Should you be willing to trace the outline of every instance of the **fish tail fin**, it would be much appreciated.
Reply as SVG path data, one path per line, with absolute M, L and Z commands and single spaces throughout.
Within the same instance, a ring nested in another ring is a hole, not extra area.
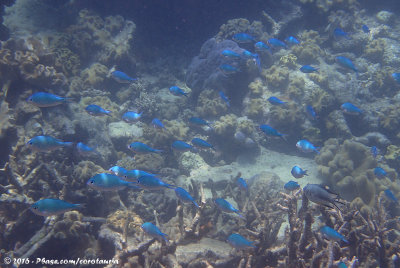
M 164 241 L 168 244 L 169 243 L 168 238 L 167 240 L 168 235 L 164 233 L 162 233 L 160 234 Z
M 72 103 L 74 100 L 74 98 L 70 97 L 66 97 L 65 99 L 64 97 L 64 102 L 67 103 Z
M 169 184 L 168 185 L 166 182 L 165 187 L 171 189 L 175 189 L 176 187 L 176 186 Z
M 70 147 L 72 147 L 74 143 L 72 142 L 63 142 L 63 146 Z
M 112 116 L 111 113 L 113 113 L 109 110 L 107 110 L 105 111 L 106 115 L 111 116 Z
M 154 151 L 155 153 L 159 153 L 160 154 L 164 152 L 163 150 L 155 149 Z
M 281 134 L 280 137 L 286 142 L 288 142 L 286 136 L 288 136 L 288 134 Z
M 193 204 L 198 208 L 200 208 L 198 204 L 194 201 L 193 200 Z
M 235 211 L 235 212 L 240 218 L 245 219 L 245 218 L 239 211 Z
M 75 208 L 81 209 L 86 208 L 86 204 L 72 204 L 76 207 Z
M 320 154 L 319 149 L 321 148 L 319 147 L 315 147 L 314 151 L 318 154 Z
M 308 175 L 307 170 L 304 170 L 304 174 L 302 175 L 308 176 L 309 174 Z

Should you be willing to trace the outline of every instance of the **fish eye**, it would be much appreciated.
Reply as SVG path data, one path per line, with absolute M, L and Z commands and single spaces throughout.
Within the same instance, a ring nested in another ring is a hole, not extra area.
M 28 144 L 31 145 L 34 143 L 31 141 L 29 141 Z
M 93 184 L 94 182 L 94 180 L 91 180 L 90 183 Z
M 38 206 L 33 206 L 33 209 L 36 210 L 38 209 Z

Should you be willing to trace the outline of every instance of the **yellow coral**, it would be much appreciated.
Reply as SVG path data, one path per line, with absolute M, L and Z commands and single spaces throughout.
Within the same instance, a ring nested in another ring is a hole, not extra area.
M 265 90 L 266 90 L 266 86 L 264 86 L 262 79 L 258 78 L 255 79 L 255 80 L 248 85 L 248 87 L 250 90 L 250 92 L 254 95 L 258 96 L 262 95 Z
M 197 102 L 196 112 L 202 117 L 213 117 L 226 113 L 227 109 L 227 105 L 221 99 L 218 95 L 216 91 L 212 90 L 203 90 L 200 94 L 198 98 L 198 104 Z
M 132 211 L 126 210 L 118 210 L 108 216 L 107 219 L 107 225 L 113 230 L 120 233 L 124 233 L 127 232 L 127 234 L 141 233 L 141 229 L 140 226 L 144 223 L 142 219 L 137 214 Z
M 214 128 L 216 133 L 220 135 L 228 135 L 232 136 L 236 129 L 237 125 L 237 117 L 233 114 L 227 114 L 229 115 L 221 116 L 219 119 L 219 120 L 214 123 Z
M 251 99 L 246 111 L 247 116 L 251 117 L 252 118 L 259 118 L 263 115 L 264 111 L 263 109 L 265 105 L 265 100 L 264 100 L 261 98 L 254 98 L 256 99 Z
M 283 65 L 293 69 L 297 67 L 296 60 L 297 62 L 297 57 L 293 54 L 289 53 L 291 54 L 287 54 L 281 57 L 279 61 L 280 65 Z
M 107 76 L 108 72 L 108 68 L 105 66 L 99 63 L 94 63 L 88 68 L 87 68 L 81 72 L 81 79 L 83 80 L 84 84 L 92 86 L 96 86 L 103 82 L 104 80 Z
M 281 91 L 282 92 L 285 90 L 289 80 L 289 69 L 286 67 L 282 67 L 275 65 L 274 65 L 268 69 L 264 70 L 263 70 L 262 74 L 266 79 L 269 85 Z
M 381 38 L 376 38 L 378 39 L 374 39 L 367 44 L 365 48 L 365 57 L 370 60 L 374 62 L 380 62 L 382 61 L 386 45 L 386 41 L 385 40 Z

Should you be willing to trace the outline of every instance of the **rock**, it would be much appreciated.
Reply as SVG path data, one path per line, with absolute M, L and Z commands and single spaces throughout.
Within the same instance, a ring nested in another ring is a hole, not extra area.
M 121 143 L 128 144 L 128 141 L 142 136 L 143 134 L 142 128 L 138 127 L 137 125 L 133 125 L 123 122 L 113 122 L 108 125 L 108 130 L 110 138 L 113 141 L 114 145 L 116 143 Z

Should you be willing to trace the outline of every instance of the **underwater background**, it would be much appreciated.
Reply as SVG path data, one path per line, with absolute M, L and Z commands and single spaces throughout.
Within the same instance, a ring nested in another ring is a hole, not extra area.
M 0 264 L 8 267 L 400 267 L 400 183 L 400 4 L 396 1 L 358 0 L 212 1 L 145 1 L 1 0 L 0 51 Z

